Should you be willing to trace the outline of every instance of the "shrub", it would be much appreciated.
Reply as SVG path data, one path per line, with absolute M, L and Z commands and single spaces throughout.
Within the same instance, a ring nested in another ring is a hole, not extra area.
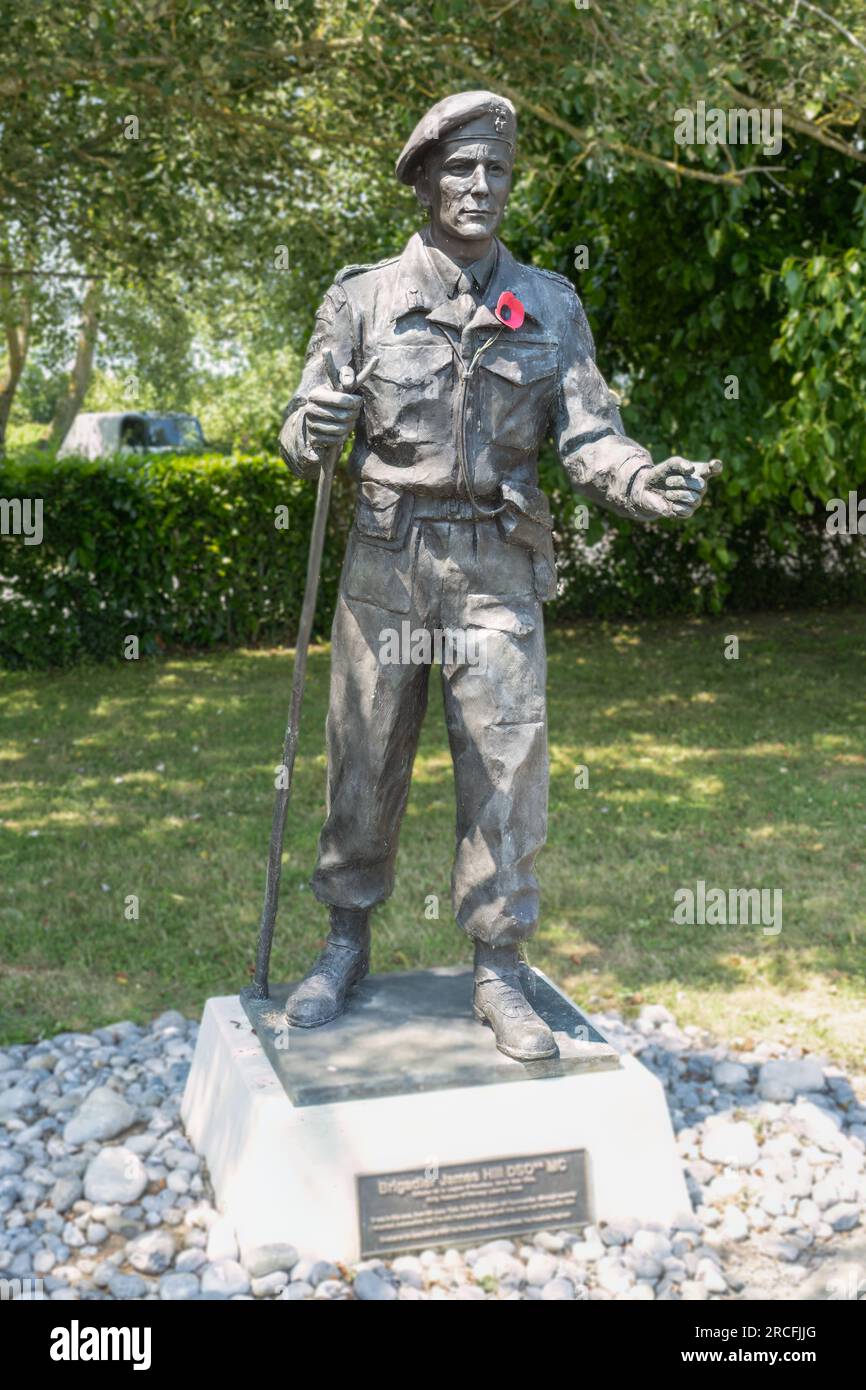
M 0 666 L 63 666 L 80 659 L 121 659 L 126 636 L 137 635 L 142 655 L 163 649 L 294 641 L 303 595 L 316 488 L 295 478 L 274 455 L 201 455 L 56 461 L 34 450 L 0 465 L 0 498 L 42 499 L 44 537 L 40 545 L 25 545 L 22 536 L 0 537 Z M 722 503 L 701 513 L 687 526 L 671 521 L 646 527 L 593 510 L 588 531 L 575 525 L 577 499 L 558 464 L 544 460 L 541 481 L 551 494 L 558 547 L 560 594 L 549 607 L 549 618 L 658 616 L 735 609 L 866 601 L 866 541 L 861 537 L 827 537 L 823 513 L 791 519 L 756 515 L 736 523 Z M 317 636 L 329 631 L 355 488 L 342 466 L 335 479 L 316 618 Z M 279 506 L 288 507 L 288 528 L 275 525 Z M 787 537 L 784 550 L 768 538 L 782 534 Z
M 120 658 L 126 635 L 137 635 L 142 654 L 168 646 L 193 647 L 293 639 L 302 601 L 316 488 L 295 479 L 281 461 L 271 456 L 156 456 L 134 461 L 118 458 L 89 462 L 72 458 L 55 461 L 33 454 L 0 465 L 0 497 L 43 499 L 43 542 L 27 546 L 20 536 L 4 537 L 0 546 L 0 663 L 10 667 L 64 665 L 86 656 L 96 659 Z M 333 605 L 344 541 L 345 512 L 338 489 L 325 554 L 320 597 L 321 631 L 325 632 Z M 289 528 L 278 530 L 276 507 L 288 506 Z
M 615 619 L 866 603 L 866 537 L 827 534 L 827 511 L 816 505 L 811 514 L 796 515 L 782 500 L 736 518 L 726 498 L 710 484 L 709 500 L 688 524 L 674 519 L 645 526 L 590 507 L 588 528 L 581 504 L 559 464 L 546 457 L 541 464 L 541 481 L 551 497 L 560 592 L 548 608 L 549 619 L 568 621 L 585 616 Z

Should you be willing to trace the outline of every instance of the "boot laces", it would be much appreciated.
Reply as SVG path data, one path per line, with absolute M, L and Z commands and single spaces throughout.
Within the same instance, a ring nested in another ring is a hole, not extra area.
M 486 987 L 486 999 L 492 1007 L 507 1017 L 533 1019 L 537 1017 L 522 989 L 520 974 L 516 971 L 505 971 L 500 975 L 483 980 L 478 983 L 477 988 Z

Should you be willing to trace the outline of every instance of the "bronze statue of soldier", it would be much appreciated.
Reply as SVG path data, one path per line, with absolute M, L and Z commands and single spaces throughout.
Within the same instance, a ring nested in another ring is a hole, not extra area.
M 430 661 L 383 660 L 383 635 L 408 623 L 410 633 L 472 633 L 475 643 L 447 653 L 441 672 L 457 802 L 452 908 L 475 950 L 474 1014 L 493 1029 L 499 1050 L 524 1062 L 555 1056 L 556 1039 L 524 993 L 519 953 L 539 922 L 539 891 L 533 862 L 546 837 L 548 766 L 542 603 L 555 593 L 550 509 L 536 477 L 539 445 L 550 435 L 574 487 L 585 496 L 630 518 L 689 517 L 702 502 L 708 477 L 721 466 L 673 458 L 655 465 L 645 448 L 626 436 L 616 404 L 596 366 L 592 335 L 576 292 L 562 275 L 518 263 L 496 237 L 511 188 L 517 125 L 513 104 L 488 91 L 451 94 L 432 108 L 412 133 L 396 165 L 397 178 L 413 187 L 430 220 L 397 258 L 341 270 L 320 307 L 300 383 L 281 430 L 280 449 L 289 467 L 302 478 L 316 478 L 323 454 L 355 432 L 349 467 L 359 489 L 333 626 L 330 703 L 327 723 L 328 801 L 311 888 L 331 912 L 325 950 L 287 1001 L 287 1020 L 296 1027 L 317 1027 L 337 1017 L 369 968 L 371 911 L 392 892 L 399 833 L 428 692 Z M 356 393 L 333 388 L 333 366 L 361 373 L 377 359 Z

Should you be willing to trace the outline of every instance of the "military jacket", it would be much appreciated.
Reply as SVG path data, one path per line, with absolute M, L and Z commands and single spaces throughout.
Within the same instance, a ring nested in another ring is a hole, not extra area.
M 500 242 L 497 261 L 480 306 L 462 326 L 455 302 L 449 299 L 420 235 L 415 234 L 400 257 L 371 266 L 348 267 L 340 273 L 321 304 L 296 395 L 290 403 L 280 437 L 281 451 L 290 468 L 300 477 L 316 477 L 320 463 L 305 434 L 304 407 L 311 390 L 330 383 L 323 354 L 330 349 L 338 368 L 349 363 L 357 373 L 375 355 L 378 364 L 360 389 L 364 398 L 350 458 L 350 469 L 363 485 L 382 485 L 383 495 L 407 491 L 421 497 L 467 498 L 467 485 L 480 502 L 496 501 L 502 483 L 536 485 L 538 449 L 549 434 L 576 490 L 624 515 L 648 519 L 629 494 L 634 475 L 653 461 L 645 449 L 626 436 L 617 405 L 596 365 L 593 339 L 578 296 L 565 277 L 517 262 Z M 493 313 L 504 290 L 513 293 L 524 306 L 525 320 L 515 331 L 502 324 Z M 363 486 L 368 496 L 379 489 Z

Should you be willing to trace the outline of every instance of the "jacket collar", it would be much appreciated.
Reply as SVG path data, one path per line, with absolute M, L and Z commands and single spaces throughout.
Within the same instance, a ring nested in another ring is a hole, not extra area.
M 410 239 L 399 261 L 390 301 L 390 318 L 395 321 L 410 312 L 424 312 L 430 321 L 459 327 L 452 302 L 447 298 L 441 281 L 428 255 L 420 234 L 416 233 Z M 507 290 L 516 294 L 523 304 L 527 317 L 542 323 L 542 312 L 538 302 L 539 298 L 526 267 L 521 266 L 497 238 L 497 263 L 479 308 L 468 326 L 472 328 L 489 326 L 502 327 L 493 311 L 502 293 Z
M 428 236 L 422 233 L 426 252 L 444 286 L 449 297 L 456 298 L 458 293 L 459 281 L 465 277 L 474 285 L 477 293 L 481 295 L 485 293 L 498 262 L 498 246 L 494 240 L 483 257 L 464 268 L 434 246 Z
M 428 256 L 420 234 L 416 233 L 410 239 L 399 261 L 391 295 L 390 316 L 394 321 L 411 312 L 428 312 L 448 302 L 444 287 Z

